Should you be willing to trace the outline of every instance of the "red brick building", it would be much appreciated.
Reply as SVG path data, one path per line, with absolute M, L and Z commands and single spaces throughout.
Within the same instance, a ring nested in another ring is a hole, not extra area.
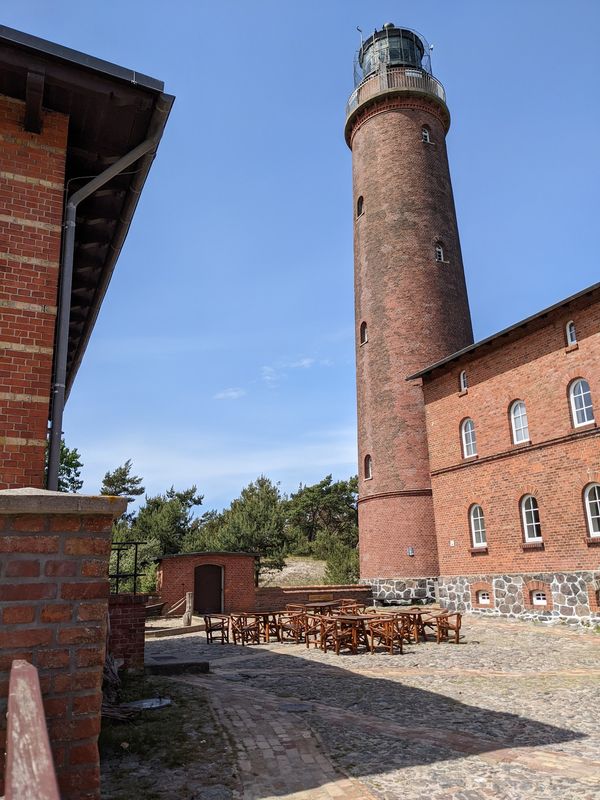
M 4 794 L 3 776 L 9 672 L 13 663 L 27 661 L 37 669 L 56 773 L 63 800 L 97 800 L 100 796 L 98 746 L 109 598 L 108 569 L 113 519 L 125 511 L 125 500 L 113 497 L 86 497 L 45 490 L 45 447 L 49 440 L 48 488 L 56 490 L 64 403 L 79 367 L 154 157 L 173 101 L 160 81 L 0 25 L 0 733 L 0 795 Z M 138 668 L 143 664 L 143 600 L 120 597 L 112 602 L 112 645 L 129 667 Z M 6 796 L 21 796 L 11 784 Z
M 163 556 L 159 561 L 157 571 L 157 590 L 162 600 L 171 608 L 189 592 L 194 592 L 194 613 L 228 613 L 234 611 L 245 611 L 254 609 L 256 604 L 255 575 L 255 555 L 245 553 L 200 552 L 196 553 Z
M 443 88 L 431 73 L 426 42 L 418 34 L 389 24 L 364 42 L 357 58 L 362 72 L 347 107 L 346 138 L 352 150 L 355 212 L 355 272 L 361 576 L 381 599 L 398 600 L 438 596 L 448 608 L 593 621 L 600 618 L 600 439 L 594 402 L 600 405 L 600 284 L 474 345 L 445 145 L 450 120 Z
M 489 609 L 508 614 L 587 619 L 599 618 L 598 591 L 600 587 L 600 429 L 597 422 L 600 399 L 600 283 L 496 335 L 452 355 L 419 373 L 424 393 L 440 575 L 439 584 L 440 598 L 450 607 L 461 609 Z
M 0 25 L 0 311 L 0 489 L 44 486 L 44 465 L 49 419 L 51 423 L 49 489 L 56 489 L 63 406 L 84 353 L 173 102 L 160 81 Z

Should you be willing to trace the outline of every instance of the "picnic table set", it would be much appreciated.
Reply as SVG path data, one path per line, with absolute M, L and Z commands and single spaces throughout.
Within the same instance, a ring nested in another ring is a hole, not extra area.
M 357 653 L 361 651 L 372 653 L 382 649 L 391 654 L 403 652 L 403 644 L 416 644 L 427 641 L 429 635 L 438 643 L 452 640 L 458 644 L 460 639 L 461 614 L 419 606 L 389 608 L 384 610 L 368 607 L 352 599 L 288 604 L 284 610 L 259 610 L 225 614 L 205 614 L 204 619 L 207 643 L 215 642 L 254 645 L 276 641 L 319 647 L 324 651 Z

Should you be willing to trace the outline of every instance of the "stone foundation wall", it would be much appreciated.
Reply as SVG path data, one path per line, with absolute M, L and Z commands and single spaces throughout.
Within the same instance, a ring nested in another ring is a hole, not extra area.
M 423 602 L 436 602 L 436 589 L 437 579 L 432 577 L 419 577 L 417 578 L 400 578 L 396 579 L 384 578 L 361 579 L 361 583 L 371 585 L 374 601 L 403 604 L 411 604 L 416 601 Z
M 442 606 L 452 611 L 470 612 L 550 622 L 559 621 L 588 625 L 600 625 L 600 571 L 576 571 L 578 572 L 460 576 L 444 576 L 439 578 L 439 600 Z M 533 595 L 542 591 L 546 597 L 546 605 L 533 604 Z M 489 594 L 489 604 L 485 605 L 480 602 L 481 591 Z

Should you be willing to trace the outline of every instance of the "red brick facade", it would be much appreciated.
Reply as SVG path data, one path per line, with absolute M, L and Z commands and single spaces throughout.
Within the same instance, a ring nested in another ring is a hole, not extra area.
M 185 596 L 186 592 L 194 592 L 195 567 L 209 564 L 220 566 L 223 570 L 223 612 L 254 610 L 256 601 L 254 579 L 254 570 L 255 558 L 252 554 L 236 553 L 196 553 L 190 554 L 164 557 L 160 562 L 157 571 L 157 589 L 162 601 L 171 607 Z
M 423 378 L 436 526 L 441 575 L 555 572 L 598 569 L 600 537 L 590 537 L 582 494 L 589 483 L 600 482 L 600 429 L 596 422 L 574 427 L 568 388 L 575 378 L 585 378 L 590 386 L 596 419 L 600 419 L 600 301 L 583 298 L 514 333 L 513 337 L 482 348 Z M 520 502 L 525 495 L 534 495 L 539 505 L 542 543 L 525 543 Z M 514 399 L 525 401 L 530 438 L 529 442 L 513 445 L 509 409 Z M 484 510 L 487 546 L 483 551 L 472 547 L 468 510 L 476 502 Z M 474 420 L 478 454 L 473 458 L 463 458 L 459 425 L 466 417 Z M 578 342 L 576 347 L 566 347 L 565 330 L 568 320 L 575 321 Z M 459 371 L 465 370 L 468 377 L 468 392 L 459 392 Z
M 362 579 L 400 575 L 434 575 L 438 572 L 423 400 L 419 387 L 405 382 L 407 375 L 473 341 L 445 140 L 447 113 L 444 105 L 405 93 L 392 96 L 386 93 L 358 112 L 348 128 L 353 164 L 356 341 L 359 471 L 359 524 Z M 372 479 L 365 474 L 365 456 L 372 457 Z M 436 261 L 436 244 L 443 243 L 444 261 Z M 430 133 L 430 142 L 423 141 L 422 130 L 425 125 Z M 360 328 L 366 322 L 366 341 L 361 341 Z
M 0 288 L 0 464 L 0 489 L 28 486 L 43 487 L 44 456 L 48 418 L 57 298 L 68 116 L 44 111 L 41 134 L 27 133 L 23 127 L 25 103 L 0 95 L 0 270 L 2 277 Z
M 6 703 L 9 671 L 13 660 L 20 659 L 32 663 L 38 670 L 55 766 L 63 800 L 99 800 L 99 762 L 97 739 L 100 728 L 101 689 L 105 653 L 109 583 L 107 578 L 113 516 L 124 512 L 125 502 L 115 498 L 83 498 L 79 496 L 40 492 L 20 496 L 2 492 L 0 499 L 0 753 L 4 752 Z M 4 759 L 0 757 L 0 795 L 2 791 Z

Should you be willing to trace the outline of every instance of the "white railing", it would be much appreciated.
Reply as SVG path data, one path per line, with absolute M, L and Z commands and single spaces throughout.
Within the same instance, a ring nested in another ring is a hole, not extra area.
M 427 72 L 418 69 L 406 67 L 387 67 L 383 65 L 381 69 L 366 78 L 352 93 L 346 106 L 346 119 L 350 116 L 358 107 L 371 98 L 381 93 L 396 90 L 410 90 L 421 93 L 430 94 L 440 99 L 445 103 L 446 99 L 445 91 L 441 83 Z

